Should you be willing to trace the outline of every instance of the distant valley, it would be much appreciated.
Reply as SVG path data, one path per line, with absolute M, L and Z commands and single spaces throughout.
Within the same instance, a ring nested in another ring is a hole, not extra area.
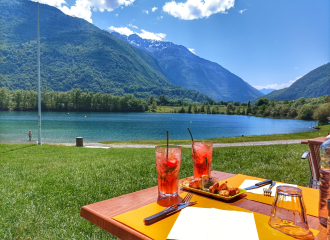
M 261 97 L 264 98 L 279 100 L 295 100 L 303 97 L 308 98 L 318 97 L 326 95 L 330 95 L 330 63 L 327 63 L 311 71 L 293 83 L 290 87 L 274 91 Z
M 274 91 L 276 91 L 276 89 L 268 89 L 264 88 L 260 90 L 259 91 L 264 95 L 268 94 Z
M 144 39 L 135 34 L 128 36 L 122 35 L 116 32 L 111 32 L 111 34 L 130 43 L 132 45 L 148 53 L 157 60 L 164 74 L 172 83 L 183 87 L 190 90 L 196 90 L 211 97 L 213 99 L 217 101 L 236 101 L 245 102 L 249 100 L 263 95 L 263 94 L 243 80 L 218 64 L 199 57 L 189 51 L 186 47 L 165 41 L 161 41 Z

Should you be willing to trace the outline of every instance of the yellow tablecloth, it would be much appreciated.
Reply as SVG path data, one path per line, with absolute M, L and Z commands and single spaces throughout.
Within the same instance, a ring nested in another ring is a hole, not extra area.
M 143 219 L 159 212 L 165 208 L 159 205 L 155 202 L 135 210 L 130 211 L 112 218 L 144 234 L 149 237 L 157 240 L 161 240 L 166 239 L 176 220 L 179 214 L 177 213 L 164 219 L 149 226 L 144 225 Z M 269 216 L 257 213 L 254 213 L 255 220 L 258 233 L 260 240 L 277 240 L 279 239 L 284 240 L 295 239 L 278 231 L 272 228 L 268 224 Z M 250 211 L 215 200 L 195 195 L 194 195 L 191 201 L 197 201 L 197 204 L 191 207 L 212 208 L 216 208 L 224 210 L 230 210 L 248 212 L 252 212 Z M 191 225 L 192 228 L 197 227 L 192 218 Z M 311 229 L 315 237 L 317 235 L 318 231 Z M 186 193 L 182 193 L 183 194 L 180 195 L 183 199 Z M 219 226 L 219 231 L 221 230 L 221 226 Z M 239 226 L 237 226 L 237 230 L 239 231 Z
M 319 190 L 305 187 L 298 186 L 298 188 L 302 189 L 303 195 L 303 200 L 305 204 L 307 214 L 313 216 L 318 217 L 319 197 Z M 221 181 L 221 183 L 227 181 L 229 186 L 239 187 L 246 179 L 257 180 L 263 181 L 264 179 L 259 178 L 240 174 L 239 174 L 235 176 Z M 250 193 L 246 193 L 247 195 L 247 199 L 271 205 L 274 198 L 275 197 L 268 197 L 258 194 Z M 276 189 L 271 190 L 276 192 Z

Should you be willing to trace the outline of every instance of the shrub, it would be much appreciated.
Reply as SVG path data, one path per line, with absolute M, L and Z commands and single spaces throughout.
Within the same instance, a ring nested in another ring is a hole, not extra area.
M 291 107 L 289 112 L 287 113 L 287 117 L 292 118 L 294 118 L 298 116 L 297 109 L 296 109 L 293 107 Z
M 317 105 L 313 105 L 307 104 L 308 105 L 303 105 L 299 110 L 297 118 L 299 119 L 306 120 L 312 120 L 313 118 L 313 114 L 316 108 L 318 108 L 318 106 Z
M 313 115 L 314 119 L 317 119 L 319 124 L 320 125 L 324 124 L 328 124 L 329 120 L 326 118 L 330 117 L 330 103 L 327 103 L 321 106 L 316 109 Z

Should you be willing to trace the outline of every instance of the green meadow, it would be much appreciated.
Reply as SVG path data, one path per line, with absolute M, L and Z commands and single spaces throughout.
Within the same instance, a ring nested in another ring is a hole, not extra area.
M 117 239 L 115 237 L 79 216 L 82 206 L 158 185 L 155 165 L 155 154 L 154 149 L 133 149 L 125 148 L 95 149 L 50 145 L 23 144 L 19 145 L 0 144 L 0 194 L 1 198 L 0 211 L 0 239 Z M 238 173 L 265 178 L 306 186 L 308 185 L 310 172 L 307 160 L 302 160 L 300 155 L 309 148 L 300 144 L 292 144 L 288 145 L 277 145 L 261 146 L 214 148 L 212 169 L 232 173 Z M 180 178 L 191 176 L 192 170 L 191 149 L 182 149 L 182 163 L 180 173 Z

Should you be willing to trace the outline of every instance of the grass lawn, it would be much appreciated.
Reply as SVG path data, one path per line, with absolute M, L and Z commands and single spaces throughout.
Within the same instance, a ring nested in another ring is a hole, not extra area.
M 239 137 L 213 138 L 215 139 L 194 139 L 197 141 L 211 141 L 214 143 L 228 143 L 249 142 L 266 141 L 283 140 L 306 139 L 310 139 L 322 136 L 327 136 L 330 131 L 330 125 L 319 126 L 320 129 L 312 132 L 306 132 L 287 134 L 262 135 L 258 135 Z M 108 144 L 121 144 L 125 143 L 138 144 L 146 144 L 159 145 L 166 144 L 166 140 L 138 140 L 136 141 L 106 141 L 101 143 Z M 171 140 L 170 143 L 173 144 L 191 144 L 191 139 L 185 139 L 183 140 Z
M 81 207 L 85 205 L 122 195 L 157 185 L 157 178 L 155 166 L 155 154 L 154 149 L 94 149 L 49 145 L 38 146 L 34 144 L 16 145 L 0 144 L 0 194 L 1 198 L 0 209 L 0 239 L 117 239 L 108 233 L 79 216 Z M 309 148 L 305 145 L 297 144 L 283 145 L 215 148 L 213 156 L 212 169 L 226 172 L 246 174 L 306 186 L 309 180 L 309 170 L 308 161 L 299 159 L 303 152 Z M 180 172 L 180 178 L 191 176 L 192 170 L 191 149 L 182 149 L 182 166 Z

